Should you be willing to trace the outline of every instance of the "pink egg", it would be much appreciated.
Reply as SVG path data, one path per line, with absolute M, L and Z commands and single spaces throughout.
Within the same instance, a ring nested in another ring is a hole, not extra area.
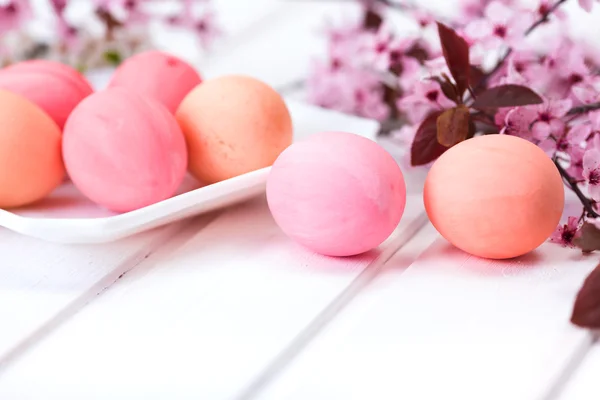
M 424 190 L 424 204 L 430 220 L 440 234 L 457 247 L 476 256 L 495 259 L 511 258 L 525 254 L 542 244 L 551 234 L 558 225 L 564 206 L 564 187 L 558 170 L 549 157 L 537 146 L 523 139 L 507 135 L 485 135 L 465 141 L 447 150 L 434 164 L 428 174 Z
M 201 83 L 201 78 L 192 66 L 180 59 L 166 53 L 158 51 L 147 51 L 128 58 L 116 71 L 108 87 L 123 87 L 145 96 L 153 97 L 164 105 L 173 114 L 185 96 L 195 87 Z
M 46 60 L 33 60 L 19 63 L 0 70 L 0 88 L 19 94 L 36 104 L 50 116 L 62 130 L 69 115 L 75 107 L 86 97 L 93 93 L 93 89 L 84 77 L 74 69 L 66 65 Z
M 267 184 L 267 198 L 269 207 L 276 222 L 287 235 L 300 244 L 320 254 L 332 256 L 348 256 L 363 253 L 378 246 L 391 234 L 398 224 L 404 211 L 406 196 L 405 182 L 400 168 L 390 154 L 373 141 L 351 133 L 335 132 L 324 132 L 313 136 L 308 140 L 295 143 L 282 152 L 273 165 Z
M 164 106 L 152 99 L 147 99 L 119 88 L 113 88 L 94 94 L 83 101 L 73 112 L 67 122 L 63 136 L 63 154 L 67 170 L 72 180 L 81 192 L 96 203 L 114 211 L 123 212 L 134 210 L 166 199 L 173 195 L 184 178 L 187 165 L 187 153 L 184 137 L 174 117 Z

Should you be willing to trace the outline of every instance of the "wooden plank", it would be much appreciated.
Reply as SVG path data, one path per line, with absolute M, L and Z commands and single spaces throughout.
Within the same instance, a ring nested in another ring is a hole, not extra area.
M 113 283 L 118 277 L 132 268 L 151 254 L 158 245 L 166 241 L 181 228 L 180 223 L 174 225 L 145 233 L 141 235 L 110 244 L 80 246 L 66 246 L 48 243 L 25 237 L 4 229 L 0 229 L 0 305 L 0 367 L 46 331 L 83 305 L 98 293 Z
M 599 379 L 600 369 L 600 343 L 597 339 L 595 343 L 582 360 L 581 364 L 574 368 L 572 372 L 562 385 L 558 387 L 543 400 L 597 400 L 600 396 L 600 383 Z
M 568 350 L 557 360 L 557 349 L 569 344 L 573 352 L 580 339 L 568 322 L 574 296 L 585 276 L 597 263 L 596 257 L 587 257 L 574 250 L 567 250 L 551 244 L 544 244 L 538 251 L 514 260 L 504 261 L 485 260 L 470 256 L 454 248 L 440 238 L 407 270 L 394 271 L 393 266 L 366 290 L 297 358 L 255 398 L 260 400 L 301 399 L 436 399 L 449 398 L 472 399 L 532 399 L 552 384 L 553 371 L 567 360 L 572 351 Z M 548 365 L 548 360 L 555 360 L 553 365 Z
M 0 398 L 32 399 L 42 397 L 47 399 L 112 398 L 186 398 L 229 399 L 253 383 L 289 344 L 321 314 L 334 314 L 337 298 L 352 297 L 384 262 L 419 230 L 424 223 L 420 195 L 413 195 L 409 199 L 405 215 L 399 227 L 380 249 L 357 257 L 338 259 L 316 255 L 296 245 L 286 238 L 272 220 L 265 201 L 261 198 L 226 212 L 176 250 L 162 248 L 153 260 L 141 264 L 84 309 L 38 343 L 12 365 L 0 378 Z

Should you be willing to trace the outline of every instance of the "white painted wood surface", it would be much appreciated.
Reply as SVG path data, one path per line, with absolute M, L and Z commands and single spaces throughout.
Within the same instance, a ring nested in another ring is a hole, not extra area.
M 249 385 L 287 348 L 334 302 L 347 290 L 356 291 L 367 277 L 384 262 L 425 223 L 419 197 L 415 195 L 409 199 L 406 215 L 397 231 L 380 250 L 350 259 L 336 259 L 315 255 L 291 243 L 277 227 L 270 216 L 264 198 L 227 211 L 198 233 L 194 226 L 187 230 L 181 247 L 173 251 L 171 247 L 132 271 L 93 302 L 58 328 L 9 369 L 0 381 L 0 398 L 36 398 L 41 392 L 51 398 L 69 399 L 92 398 L 191 398 L 224 399 L 232 398 Z M 29 381 L 36 381 L 36 386 L 24 385 Z
M 386 271 L 323 333 L 258 398 L 262 400 L 289 399 L 396 399 L 400 398 L 419 399 L 459 398 L 464 399 L 531 399 L 546 386 L 556 357 L 562 357 L 563 347 L 580 339 L 568 322 L 574 295 L 585 276 L 597 263 L 597 257 L 583 257 L 575 252 L 547 244 L 528 256 L 508 261 L 491 261 L 472 257 L 452 247 L 440 238 L 407 269 L 396 268 L 393 262 L 387 264 Z
M 157 247 L 168 240 L 180 228 L 179 223 L 118 242 L 104 245 L 84 246 L 64 246 L 43 242 L 13 233 L 4 228 L 0 229 L 0 319 L 0 369 L 10 358 L 60 322 L 71 310 L 75 310 L 82 306 L 105 288 L 110 286 L 121 274 L 125 273 L 154 252 Z
M 562 387 L 562 391 L 558 392 L 556 398 L 560 400 L 594 400 L 598 399 L 600 391 L 600 343 L 598 341 L 586 355 L 581 364 L 578 368 L 574 368 L 573 374 L 570 375 Z
M 568 318 L 576 290 L 598 259 L 546 244 L 534 254 L 507 263 L 478 260 L 450 247 L 425 220 L 419 194 L 423 173 L 409 174 L 409 205 L 399 228 L 378 251 L 345 260 L 317 256 L 289 242 L 274 224 L 262 197 L 228 210 L 108 245 L 96 246 L 59 246 L 33 241 L 0 229 L 0 399 L 258 399 L 262 400 L 445 399 L 589 400 L 599 398 L 600 345 L 590 346 L 588 334 L 569 325 Z M 202 71 L 207 77 L 231 72 L 252 74 L 278 87 L 302 77 L 312 56 L 322 46 L 316 32 L 326 14 L 354 13 L 354 6 L 332 2 L 287 3 L 265 0 L 242 3 L 218 0 L 231 24 L 238 26 L 214 58 L 203 61 Z M 358 120 L 314 117 L 307 129 L 369 129 Z M 180 50 L 194 61 L 196 55 Z

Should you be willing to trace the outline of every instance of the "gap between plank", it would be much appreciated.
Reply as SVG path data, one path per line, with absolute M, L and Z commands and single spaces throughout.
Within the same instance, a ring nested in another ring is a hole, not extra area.
M 429 221 L 425 212 L 422 212 L 413 222 L 390 243 L 388 247 L 360 273 L 345 290 L 338 295 L 326 308 L 317 315 L 307 327 L 303 329 L 289 345 L 266 367 L 251 384 L 244 389 L 239 396 L 236 396 L 235 400 L 250 400 L 260 393 L 267 384 L 279 375 L 300 352 L 350 303 L 355 299 L 358 294 L 376 278 L 390 259 L 401 249 L 413 241 L 419 232 L 426 226 Z
M 83 309 L 100 295 L 107 290 L 127 273 L 148 260 L 160 250 L 168 247 L 173 248 L 179 247 L 192 238 L 199 230 L 198 223 L 201 229 L 205 228 L 223 212 L 217 211 L 200 217 L 163 227 L 164 231 L 123 262 L 71 302 L 51 318 L 17 344 L 0 359 L 0 375 L 9 368 L 11 364 L 26 352 L 30 348 L 54 330 Z
M 580 369 L 585 359 L 592 349 L 594 345 L 599 343 L 600 335 L 600 331 L 592 331 L 586 330 L 581 331 L 573 348 L 568 355 L 566 360 L 561 360 L 559 365 L 552 370 L 554 378 L 550 380 L 550 384 L 545 388 L 540 396 L 535 397 L 535 400 L 555 400 L 559 399 L 565 387 L 574 375 L 576 371 Z

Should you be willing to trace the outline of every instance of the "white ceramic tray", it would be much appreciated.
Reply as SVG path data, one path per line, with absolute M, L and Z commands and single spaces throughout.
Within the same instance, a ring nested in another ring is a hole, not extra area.
M 164 201 L 131 212 L 116 214 L 101 208 L 85 198 L 70 182 L 66 182 L 43 201 L 19 210 L 0 210 L 0 226 L 33 237 L 48 241 L 63 243 L 96 243 L 112 241 L 182 219 L 237 203 L 263 193 L 270 168 L 265 168 L 218 183 L 202 187 L 191 177 L 187 177 L 177 195 Z M 349 116 L 292 101 L 286 101 L 291 112 L 294 126 L 294 141 L 320 131 L 337 130 L 352 132 L 374 139 L 378 124 L 373 121 Z

